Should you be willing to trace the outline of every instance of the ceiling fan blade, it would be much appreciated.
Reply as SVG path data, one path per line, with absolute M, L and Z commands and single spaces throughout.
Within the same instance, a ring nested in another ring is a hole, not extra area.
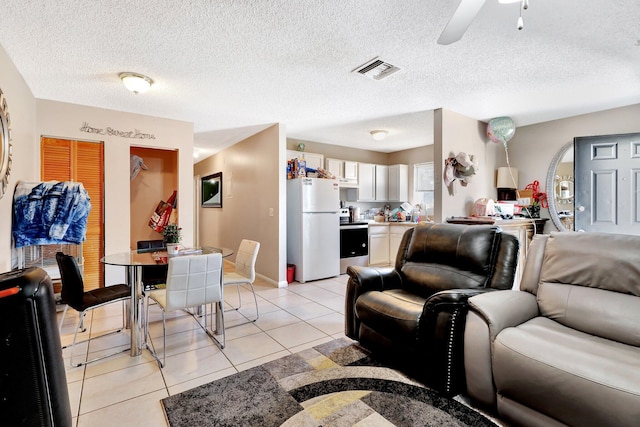
M 465 32 L 472 22 L 485 2 L 487 0 L 462 0 L 437 41 L 438 44 L 447 45 L 455 42 L 461 39 Z

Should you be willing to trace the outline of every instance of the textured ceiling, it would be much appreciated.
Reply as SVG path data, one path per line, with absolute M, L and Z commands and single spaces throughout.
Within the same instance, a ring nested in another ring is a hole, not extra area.
M 4 0 L 0 14 L 0 42 L 25 79 L 35 97 L 194 122 L 197 146 L 213 149 L 234 143 L 270 123 L 284 123 L 289 137 L 388 152 L 432 143 L 432 110 L 443 107 L 482 121 L 507 114 L 520 126 L 640 102 L 640 0 L 530 0 L 530 9 L 524 12 L 525 30 L 515 30 L 520 5 L 488 0 L 460 42 L 443 47 L 435 42 L 459 3 L 455 0 L 189 0 L 102 1 L 62 0 L 52 1 Z M 403 69 L 378 82 L 350 72 L 356 67 L 377 56 Z M 134 95 L 123 87 L 117 75 L 125 70 L 148 74 L 157 83 L 146 94 Z M 372 142 L 369 129 L 389 129 L 389 136 L 384 142 Z

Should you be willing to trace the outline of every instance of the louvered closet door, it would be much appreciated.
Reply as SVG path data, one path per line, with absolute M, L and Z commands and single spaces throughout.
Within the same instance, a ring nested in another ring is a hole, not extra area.
M 104 163 L 103 144 L 99 142 L 76 141 L 43 137 L 41 141 L 41 176 L 43 181 L 52 180 L 82 182 L 90 197 L 92 208 L 87 221 L 86 240 L 83 244 L 85 290 L 93 289 L 104 286 L 104 267 L 99 259 L 104 256 L 104 223 L 103 219 L 104 205 Z

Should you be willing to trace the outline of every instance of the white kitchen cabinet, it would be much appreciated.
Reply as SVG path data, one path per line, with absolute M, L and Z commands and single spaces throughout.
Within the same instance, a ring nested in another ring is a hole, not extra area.
M 312 169 L 324 168 L 324 155 L 315 153 L 297 151 L 293 150 L 287 150 L 287 160 L 290 160 L 296 158 L 305 160 L 307 167 L 314 168 Z
M 389 166 L 383 165 L 375 165 L 375 201 L 388 201 L 389 199 L 388 189 L 389 173 Z
M 370 224 L 369 229 L 369 265 L 389 265 L 389 224 L 377 225 Z
M 409 223 L 403 223 L 393 224 L 393 223 L 389 225 L 389 262 L 393 265 L 395 265 L 395 260 L 403 237 L 405 232 L 409 229 L 415 227 L 415 224 Z
M 365 163 L 359 163 L 358 168 L 358 201 L 375 201 L 376 199 L 375 195 L 376 171 L 376 165 Z
M 409 200 L 408 181 L 408 165 L 402 164 L 388 166 L 388 201 L 405 202 Z
M 358 183 L 358 162 L 348 161 L 344 161 L 344 178 L 349 181 L 351 181 L 356 184 Z
M 335 176 L 338 179 L 344 178 L 344 166 L 345 162 L 342 160 L 330 158 L 327 158 L 325 162 L 325 169 Z

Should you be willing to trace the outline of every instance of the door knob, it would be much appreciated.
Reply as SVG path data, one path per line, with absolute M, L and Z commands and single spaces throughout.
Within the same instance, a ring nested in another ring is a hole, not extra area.
M 584 206 L 580 206 L 576 209 L 580 212 L 584 212 L 585 211 L 585 207 Z

